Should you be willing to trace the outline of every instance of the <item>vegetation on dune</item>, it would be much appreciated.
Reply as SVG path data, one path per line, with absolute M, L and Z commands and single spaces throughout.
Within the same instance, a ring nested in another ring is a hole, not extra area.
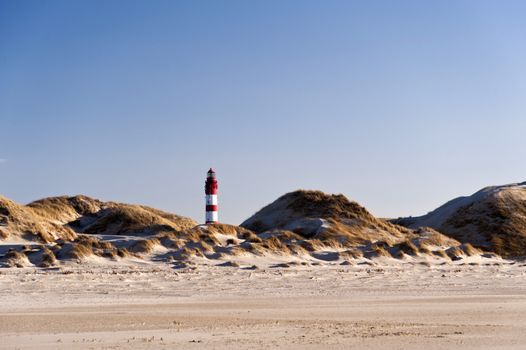
M 49 267 L 56 263 L 56 257 L 54 253 L 48 248 L 43 246 L 41 260 L 39 266 L 42 267 Z
M 523 258 L 526 254 L 526 183 L 493 186 L 487 187 L 470 196 L 456 198 L 446 203 L 442 206 L 421 217 L 400 218 L 392 221 L 414 228 L 419 225 L 430 226 L 457 242 L 468 243 L 477 249 L 479 254 L 481 250 L 494 252 L 505 258 Z M 451 241 L 440 244 L 445 247 L 455 245 Z M 425 231 L 432 230 L 424 227 Z
M 417 256 L 419 253 L 419 248 L 416 247 L 414 243 L 409 240 L 405 240 L 407 241 L 402 242 L 397 245 L 398 250 L 404 253 L 405 254 L 412 256 Z
M 65 224 L 77 219 L 79 216 L 91 215 L 99 211 L 104 204 L 100 201 L 85 196 L 79 195 L 72 197 L 63 196 L 59 197 L 51 197 L 35 201 L 26 205 L 41 216 Z
M 66 242 L 62 245 L 57 245 L 52 247 L 52 251 L 55 255 L 57 259 L 66 260 L 74 260 L 81 261 L 91 256 L 95 256 L 113 259 L 120 257 L 126 257 L 130 255 L 125 248 L 118 248 L 112 245 L 111 242 L 106 241 L 87 235 L 79 235 L 74 241 Z
M 462 258 L 464 254 L 464 251 L 459 247 L 452 247 L 446 250 L 446 254 L 448 255 L 451 260 L 458 260 Z
M 195 226 L 196 222 L 191 219 L 161 211 L 150 207 L 109 202 L 104 202 L 84 196 L 67 197 L 67 196 L 47 198 L 35 201 L 25 206 L 17 204 L 5 198 L 0 196 L 0 238 L 4 239 L 11 236 L 48 243 L 61 239 L 68 241 L 75 240 L 77 233 L 100 234 L 138 234 L 151 235 L 166 231 L 184 230 Z
M 476 247 L 489 249 L 502 256 L 511 258 L 526 256 L 526 189 L 522 188 L 518 189 L 510 188 L 492 194 L 481 200 L 460 208 L 443 224 L 440 230 L 462 242 L 471 244 Z
M 432 252 L 435 256 L 445 259 L 449 260 L 450 259 L 449 256 L 444 249 L 439 249 Z
M 469 243 L 465 243 L 461 245 L 462 249 L 465 253 L 468 256 L 472 256 L 477 255 L 481 253 L 480 250 L 479 250 L 475 248 Z
M 363 251 L 359 249 L 355 248 L 351 249 L 348 249 L 340 253 L 341 256 L 344 257 L 352 259 L 359 259 L 363 257 Z
M 68 227 L 62 225 L 54 220 L 52 216 L 48 216 L 45 212 L 36 210 L 28 206 L 19 205 L 5 198 L 0 196 L 0 223 L 3 227 L 0 231 L 3 239 L 7 238 L 11 236 L 48 243 L 60 238 L 68 240 L 74 239 L 76 236 L 75 232 Z
M 147 239 L 142 239 L 134 242 L 127 248 L 130 252 L 134 253 L 143 254 L 148 254 L 152 252 L 155 248 L 156 246 L 160 245 L 160 242 L 158 238 L 151 238 Z
M 421 244 L 418 249 L 419 253 L 426 255 L 428 255 L 432 254 L 432 252 L 430 248 L 425 244 Z
M 380 239 L 393 243 L 405 240 L 415 236 L 410 229 L 394 225 L 384 220 L 376 218 L 356 202 L 350 201 L 344 196 L 340 194 L 336 195 L 327 194 L 317 191 L 298 190 L 284 195 L 272 203 L 263 208 L 250 218 L 245 221 L 242 226 L 261 234 L 274 230 L 291 231 L 298 236 L 297 239 L 306 241 L 316 239 L 322 243 L 317 247 L 307 243 L 302 243 L 303 247 L 308 250 L 319 249 L 319 246 L 335 249 L 365 245 L 373 241 Z
M 171 213 L 166 212 L 153 208 L 145 206 L 136 206 L 156 216 L 160 217 L 169 221 L 171 226 L 177 230 L 183 230 L 191 228 L 196 226 L 198 224 L 194 220 L 187 217 L 182 216 Z
M 421 227 L 414 231 L 417 236 L 419 241 L 423 244 L 424 243 L 430 246 L 436 246 L 445 247 L 459 245 L 460 242 L 441 233 L 431 228 L 427 227 Z
M 379 246 L 373 245 L 373 247 L 371 247 L 371 249 L 365 252 L 365 256 L 369 258 L 382 257 L 392 257 L 388 250 L 382 246 Z
M 139 206 L 120 204 L 117 206 L 107 208 L 98 213 L 98 217 L 93 222 L 82 229 L 82 233 L 93 234 L 132 235 L 151 235 L 166 231 L 175 231 L 195 226 L 191 219 L 181 219 L 179 222 L 175 215 L 171 215 L 167 214 L 163 216 L 158 215 L 159 212 Z
M 371 216 L 366 209 L 359 205 L 358 203 L 349 201 L 345 196 L 340 194 L 334 195 L 329 195 L 319 191 L 310 191 L 300 190 L 285 195 L 289 200 L 287 208 L 306 217 L 318 217 L 326 219 L 334 218 L 335 219 L 343 218 L 350 219 L 360 219 Z
M 192 259 L 229 259 L 246 255 L 281 257 L 290 256 L 328 261 L 359 259 L 374 259 L 379 257 L 409 259 L 427 255 L 443 259 L 456 259 L 483 253 L 477 245 L 463 244 L 430 228 L 422 228 L 413 231 L 374 217 L 365 208 L 341 195 L 329 195 L 322 192 L 301 190 L 286 194 L 259 212 L 240 226 L 221 224 L 197 225 L 193 220 L 144 206 L 99 201 L 82 196 L 68 197 L 54 197 L 34 202 L 26 206 L 20 206 L 0 197 L 0 234 L 9 235 L 24 227 L 23 234 L 30 235 L 50 244 L 34 251 L 31 247 L 11 258 L 11 264 L 26 265 L 28 255 L 32 264 L 47 267 L 57 264 L 57 260 L 74 260 L 81 262 L 92 256 L 114 259 L 131 257 L 167 261 L 184 261 Z M 103 239 L 107 235 L 141 236 L 121 239 L 118 247 Z M 508 244 L 500 235 L 490 241 L 496 247 Z
M 313 252 L 321 249 L 325 246 L 324 245 L 319 239 L 311 239 L 307 240 L 304 240 L 299 243 L 305 250 L 309 252 Z
M 24 267 L 27 261 L 27 257 L 24 253 L 16 251 L 15 249 L 11 249 L 4 255 L 4 259 L 7 265 L 7 266 L 14 267 Z

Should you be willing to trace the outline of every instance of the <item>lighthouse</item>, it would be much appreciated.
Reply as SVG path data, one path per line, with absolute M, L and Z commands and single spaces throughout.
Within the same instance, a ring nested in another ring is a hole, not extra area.
M 207 178 L 205 183 L 206 205 L 206 213 L 205 220 L 206 224 L 218 223 L 218 207 L 217 192 L 218 186 L 215 173 L 211 167 L 207 174 Z

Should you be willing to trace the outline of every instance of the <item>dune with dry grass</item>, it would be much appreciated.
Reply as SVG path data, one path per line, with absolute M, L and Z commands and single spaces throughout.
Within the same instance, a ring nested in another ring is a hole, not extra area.
M 340 194 L 334 195 L 316 191 L 298 190 L 284 195 L 262 209 L 241 224 L 241 226 L 259 233 L 277 229 L 290 231 L 304 238 L 314 237 L 328 244 L 350 246 L 374 240 L 384 240 L 395 242 L 409 238 L 413 236 L 412 231 L 400 226 L 394 225 L 384 220 L 376 218 L 363 207 Z
M 454 248 L 452 252 L 461 251 L 455 256 L 469 256 L 483 253 L 479 250 L 473 248 L 428 227 L 409 229 L 375 217 L 357 203 L 350 201 L 343 195 L 332 195 L 317 191 L 298 190 L 284 195 L 262 209 L 241 224 L 241 226 L 254 231 L 263 239 L 262 248 L 275 252 L 286 252 L 295 251 L 297 255 L 305 255 L 305 251 L 312 256 L 329 258 L 328 254 L 319 254 L 320 251 L 333 251 L 351 258 L 388 258 L 401 259 L 430 257 L 450 260 L 450 256 L 444 251 Z M 290 249 L 291 245 L 302 249 Z
M 420 226 L 429 226 L 463 243 L 468 243 L 475 247 L 492 251 L 502 256 L 512 258 L 526 256 L 526 182 L 508 185 L 489 187 L 483 189 L 470 196 L 457 198 L 447 203 L 426 215 L 420 217 L 400 218 L 392 221 L 398 224 L 404 225 L 410 228 L 416 228 Z
M 78 232 L 90 234 L 109 235 L 141 235 L 145 236 L 159 233 L 165 231 L 177 231 L 193 227 L 198 224 L 191 219 L 167 213 L 136 205 L 110 203 L 108 207 L 98 212 L 91 217 L 89 221 L 80 219 L 69 224 Z
M 145 206 L 134 205 L 111 202 L 104 202 L 84 196 L 77 196 L 69 197 L 64 196 L 45 198 L 25 205 L 21 205 L 0 196 L 0 238 L 5 239 L 12 237 L 49 243 L 58 239 L 69 240 L 74 240 L 79 233 L 103 235 L 151 235 L 166 231 L 175 231 L 189 229 L 198 224 L 192 219 Z
M 188 267 L 196 263 L 234 267 L 243 263 L 247 269 L 257 260 L 275 267 L 309 264 L 334 264 L 355 261 L 372 260 L 423 261 L 434 260 L 451 261 L 482 255 L 484 251 L 466 242 L 460 242 L 428 227 L 409 229 L 375 217 L 363 207 L 341 195 L 332 195 L 317 191 L 300 191 L 286 194 L 262 209 L 240 226 L 224 224 L 199 225 L 191 219 L 144 206 L 101 201 L 84 196 L 47 198 L 22 206 L 5 199 L 2 204 L 1 228 L 6 237 L 33 238 L 41 243 L 30 246 L 22 244 L 0 254 L 0 265 L 11 267 L 37 266 L 46 267 L 72 263 L 113 263 L 141 261 L 170 263 L 176 268 Z
M 17 239 L 34 240 L 42 242 L 51 242 L 58 239 L 63 239 L 70 240 L 75 238 L 76 234 L 72 229 L 65 225 L 53 215 L 48 215 L 47 212 L 30 206 L 20 205 L 4 197 L 0 196 L 0 239 Z

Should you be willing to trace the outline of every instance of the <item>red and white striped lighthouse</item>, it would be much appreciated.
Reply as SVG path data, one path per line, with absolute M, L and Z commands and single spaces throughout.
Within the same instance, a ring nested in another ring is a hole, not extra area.
M 206 216 L 205 218 L 206 224 L 218 223 L 218 207 L 217 192 L 218 186 L 215 173 L 211 167 L 207 174 L 207 178 L 205 183 L 206 205 Z

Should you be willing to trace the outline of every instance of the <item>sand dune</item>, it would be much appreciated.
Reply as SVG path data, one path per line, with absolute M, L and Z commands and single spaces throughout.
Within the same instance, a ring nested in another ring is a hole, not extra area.
M 424 216 L 412 218 L 400 218 L 392 221 L 411 228 L 416 228 L 420 226 L 429 226 L 460 241 L 489 250 L 506 257 L 521 257 L 526 255 L 526 182 L 508 185 L 487 187 L 470 196 L 456 198 Z
M 355 264 L 367 261 L 383 261 L 435 263 L 466 259 L 472 256 L 484 257 L 487 252 L 443 235 L 431 228 L 407 229 L 374 217 L 364 208 L 341 195 L 330 195 L 317 191 L 297 191 L 285 195 L 263 209 L 239 226 L 222 224 L 198 225 L 191 219 L 143 206 L 98 201 L 85 196 L 46 198 L 22 207 L 6 200 L 10 209 L 5 213 L 3 229 L 11 236 L 27 239 L 17 242 L 8 239 L 0 248 L 0 267 L 45 267 L 94 262 L 101 264 L 121 263 L 162 262 L 172 266 L 207 265 L 251 267 L 256 266 L 290 267 L 298 264 L 305 266 L 330 263 Z M 21 226 L 25 219 L 49 229 L 46 236 L 39 235 L 37 231 L 30 232 L 31 226 Z M 70 235 L 58 235 L 62 230 Z M 37 242 L 27 241 L 33 237 Z
M 258 233 L 276 229 L 292 231 L 304 237 L 320 236 L 326 238 L 333 237 L 341 241 L 345 240 L 358 243 L 370 240 L 384 240 L 392 242 L 411 236 L 411 232 L 403 227 L 393 225 L 370 214 L 366 209 L 355 202 L 349 201 L 344 195 L 332 195 L 317 191 L 298 190 L 284 195 L 262 209 L 240 225 Z
M 179 230 L 193 227 L 198 224 L 191 219 L 144 206 L 125 204 L 113 202 L 104 202 L 85 196 L 80 195 L 72 197 L 52 197 L 43 199 L 24 205 L 20 205 L 0 196 L 0 238 L 7 239 L 20 239 L 50 243 L 59 239 L 66 240 L 76 239 L 78 233 L 101 234 L 129 234 L 148 235 L 165 230 Z
M 0 196 L 0 238 L 4 240 L 9 239 L 18 238 L 28 240 L 37 240 L 43 242 L 52 242 L 58 239 L 72 239 L 76 237 L 75 233 L 71 228 L 63 226 L 61 222 L 51 217 L 48 217 L 43 213 L 28 206 L 19 205 L 11 201 L 4 197 Z

